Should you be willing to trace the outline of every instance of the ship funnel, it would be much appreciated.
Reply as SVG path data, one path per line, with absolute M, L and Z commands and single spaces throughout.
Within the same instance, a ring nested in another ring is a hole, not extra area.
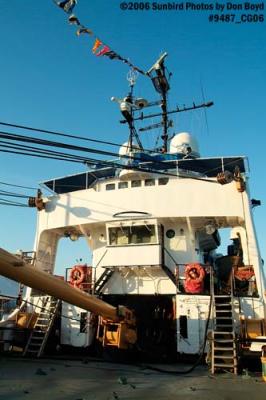
M 200 156 L 199 151 L 199 149 L 197 141 L 192 135 L 186 132 L 182 132 L 177 134 L 171 139 L 170 144 L 170 153 L 183 155 L 183 157 L 194 158 L 196 158 Z

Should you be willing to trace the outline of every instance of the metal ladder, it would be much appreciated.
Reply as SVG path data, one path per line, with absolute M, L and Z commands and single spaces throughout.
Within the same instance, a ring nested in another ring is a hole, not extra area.
M 214 288 L 212 288 L 213 296 L 213 325 L 211 347 L 211 373 L 213 374 L 218 370 L 226 370 L 233 371 L 234 374 L 237 374 L 238 359 L 237 356 L 236 339 L 233 322 L 233 279 L 231 279 L 231 294 L 218 295 L 214 294 Z
M 23 353 L 23 356 L 27 356 L 40 357 L 43 353 L 45 346 L 51 330 L 61 301 L 51 296 L 47 296 L 42 299 L 42 306 L 33 329 L 31 333 L 28 341 Z
M 114 272 L 115 271 L 109 268 L 106 268 L 106 269 L 96 282 L 95 281 L 94 288 L 94 293 L 99 295 L 102 289 L 105 285 L 109 279 L 110 279 Z

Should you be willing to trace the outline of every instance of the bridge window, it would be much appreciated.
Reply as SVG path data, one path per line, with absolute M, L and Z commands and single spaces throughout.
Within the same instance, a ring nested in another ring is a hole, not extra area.
M 128 182 L 119 182 L 118 184 L 118 188 L 121 189 L 128 188 Z
M 135 187 L 140 187 L 141 185 L 141 180 L 132 180 L 131 182 L 131 186 L 132 188 Z
M 158 185 L 165 185 L 169 182 L 169 178 L 159 178 L 158 181 Z
M 105 187 L 107 191 L 110 190 L 114 190 L 115 188 L 115 183 L 109 183 L 111 184 L 106 184 L 106 186 Z
M 149 244 L 156 243 L 157 241 L 155 225 L 140 225 L 136 226 L 122 226 L 109 228 L 109 245 L 123 245 L 144 244 Z
M 146 179 L 145 182 L 145 186 L 154 186 L 155 184 L 155 180 L 153 179 Z

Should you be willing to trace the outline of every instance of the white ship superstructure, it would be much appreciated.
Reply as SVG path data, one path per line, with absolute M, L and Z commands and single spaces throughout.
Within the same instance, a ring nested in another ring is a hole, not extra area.
M 143 110 L 151 104 L 144 99 L 135 99 L 133 95 L 134 77 L 130 77 L 131 93 L 123 99 L 115 99 L 130 130 L 129 141 L 120 148 L 120 159 L 96 164 L 83 173 L 49 180 L 43 183 L 54 194 L 43 199 L 39 208 L 35 247 L 34 268 L 54 274 L 58 244 L 63 237 L 73 240 L 85 238 L 92 256 L 92 265 L 89 270 L 89 280 L 85 280 L 86 270 L 78 267 L 72 275 L 72 285 L 117 308 L 122 305 L 135 315 L 126 318 L 130 330 L 125 333 L 127 345 L 117 339 L 119 323 L 110 324 L 102 318 L 96 319 L 93 310 L 80 308 L 80 303 L 72 306 L 64 302 L 63 309 L 70 316 L 70 320 L 61 323 L 61 343 L 79 347 L 91 346 L 95 338 L 106 347 L 117 347 L 151 355 L 157 354 L 166 358 L 174 354 L 200 354 L 206 347 L 207 331 L 212 345 L 212 369 L 220 366 L 216 358 L 230 359 L 225 366 L 236 369 L 235 338 L 247 339 L 249 326 L 253 323 L 255 336 L 265 336 L 265 278 L 253 221 L 252 208 L 257 204 L 249 195 L 247 163 L 243 156 L 201 158 L 196 140 L 190 134 L 183 132 L 174 135 L 169 139 L 168 130 L 171 126 L 166 98 L 169 87 L 164 68 L 164 54 L 148 73 L 162 99 L 152 104 L 160 105 L 162 112 L 150 116 L 161 115 L 162 136 L 163 143 L 162 148 L 146 151 L 142 146 L 133 121 L 144 119 Z M 172 111 L 177 112 L 187 111 L 202 107 L 209 107 L 213 103 L 206 103 Z M 221 352 L 217 343 L 232 342 L 232 355 L 230 346 Z M 26 299 L 36 303 L 36 296 L 29 288 Z M 71 315 L 75 317 L 72 325 Z M 76 275 L 78 282 L 75 286 Z
M 49 197 L 45 210 L 39 213 L 36 254 L 36 267 L 53 273 L 58 240 L 67 236 L 86 237 L 88 245 L 93 254 L 93 274 L 95 283 L 108 273 L 108 278 L 98 294 L 107 301 L 122 303 L 138 308 L 138 303 L 146 305 L 152 315 L 146 314 L 144 318 L 151 321 L 157 309 L 162 313 L 167 310 L 169 318 L 176 322 L 177 351 L 188 353 L 198 353 L 201 348 L 210 300 L 210 287 L 205 285 L 205 289 L 199 294 L 186 293 L 184 287 L 186 266 L 195 263 L 204 266 L 209 262 L 219 276 L 219 264 L 223 269 L 223 261 L 229 263 L 233 270 L 236 256 L 230 240 L 228 244 L 230 254 L 220 255 L 215 266 L 216 257 L 215 252 L 220 245 L 220 233 L 228 227 L 241 244 L 242 261 L 238 260 L 238 267 L 247 267 L 255 273 L 241 288 L 241 281 L 235 280 L 235 315 L 236 321 L 240 314 L 248 318 L 264 318 L 264 289 L 263 270 L 253 223 L 251 203 L 248 191 L 248 183 L 245 177 L 245 160 L 241 157 L 230 158 L 195 159 L 160 161 L 160 167 L 164 162 L 163 174 L 150 173 L 143 177 L 138 171 L 127 174 L 127 179 L 120 175 L 121 171 L 113 168 L 105 168 L 77 175 L 49 181 L 45 184 L 59 194 Z M 240 171 L 246 189 L 240 192 L 235 181 L 222 185 L 218 183 L 216 177 L 219 172 L 229 171 L 233 174 L 236 166 Z M 218 284 L 225 286 L 230 276 L 228 269 L 224 274 L 224 280 Z M 182 328 L 187 332 L 187 337 L 182 337 Z M 85 187 L 80 190 L 81 181 Z

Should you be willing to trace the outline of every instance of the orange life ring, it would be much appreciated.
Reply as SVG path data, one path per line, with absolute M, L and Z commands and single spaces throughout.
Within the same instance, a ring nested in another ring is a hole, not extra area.
M 185 269 L 185 274 L 186 280 L 189 279 L 193 279 L 193 281 L 198 282 L 202 282 L 205 276 L 205 272 L 203 268 L 200 264 L 196 263 L 191 263 L 193 264 L 188 264 Z M 198 277 L 196 278 L 192 278 L 190 275 L 190 271 L 191 273 L 194 269 Z
M 70 273 L 70 282 L 71 284 L 77 286 L 84 282 L 85 277 L 85 273 L 82 267 L 77 265 L 73 267 Z
M 189 264 L 186 266 L 185 273 L 185 277 L 184 288 L 186 293 L 197 294 L 201 294 L 204 290 L 204 282 L 205 272 L 201 265 L 196 263 L 192 263 L 194 264 Z

